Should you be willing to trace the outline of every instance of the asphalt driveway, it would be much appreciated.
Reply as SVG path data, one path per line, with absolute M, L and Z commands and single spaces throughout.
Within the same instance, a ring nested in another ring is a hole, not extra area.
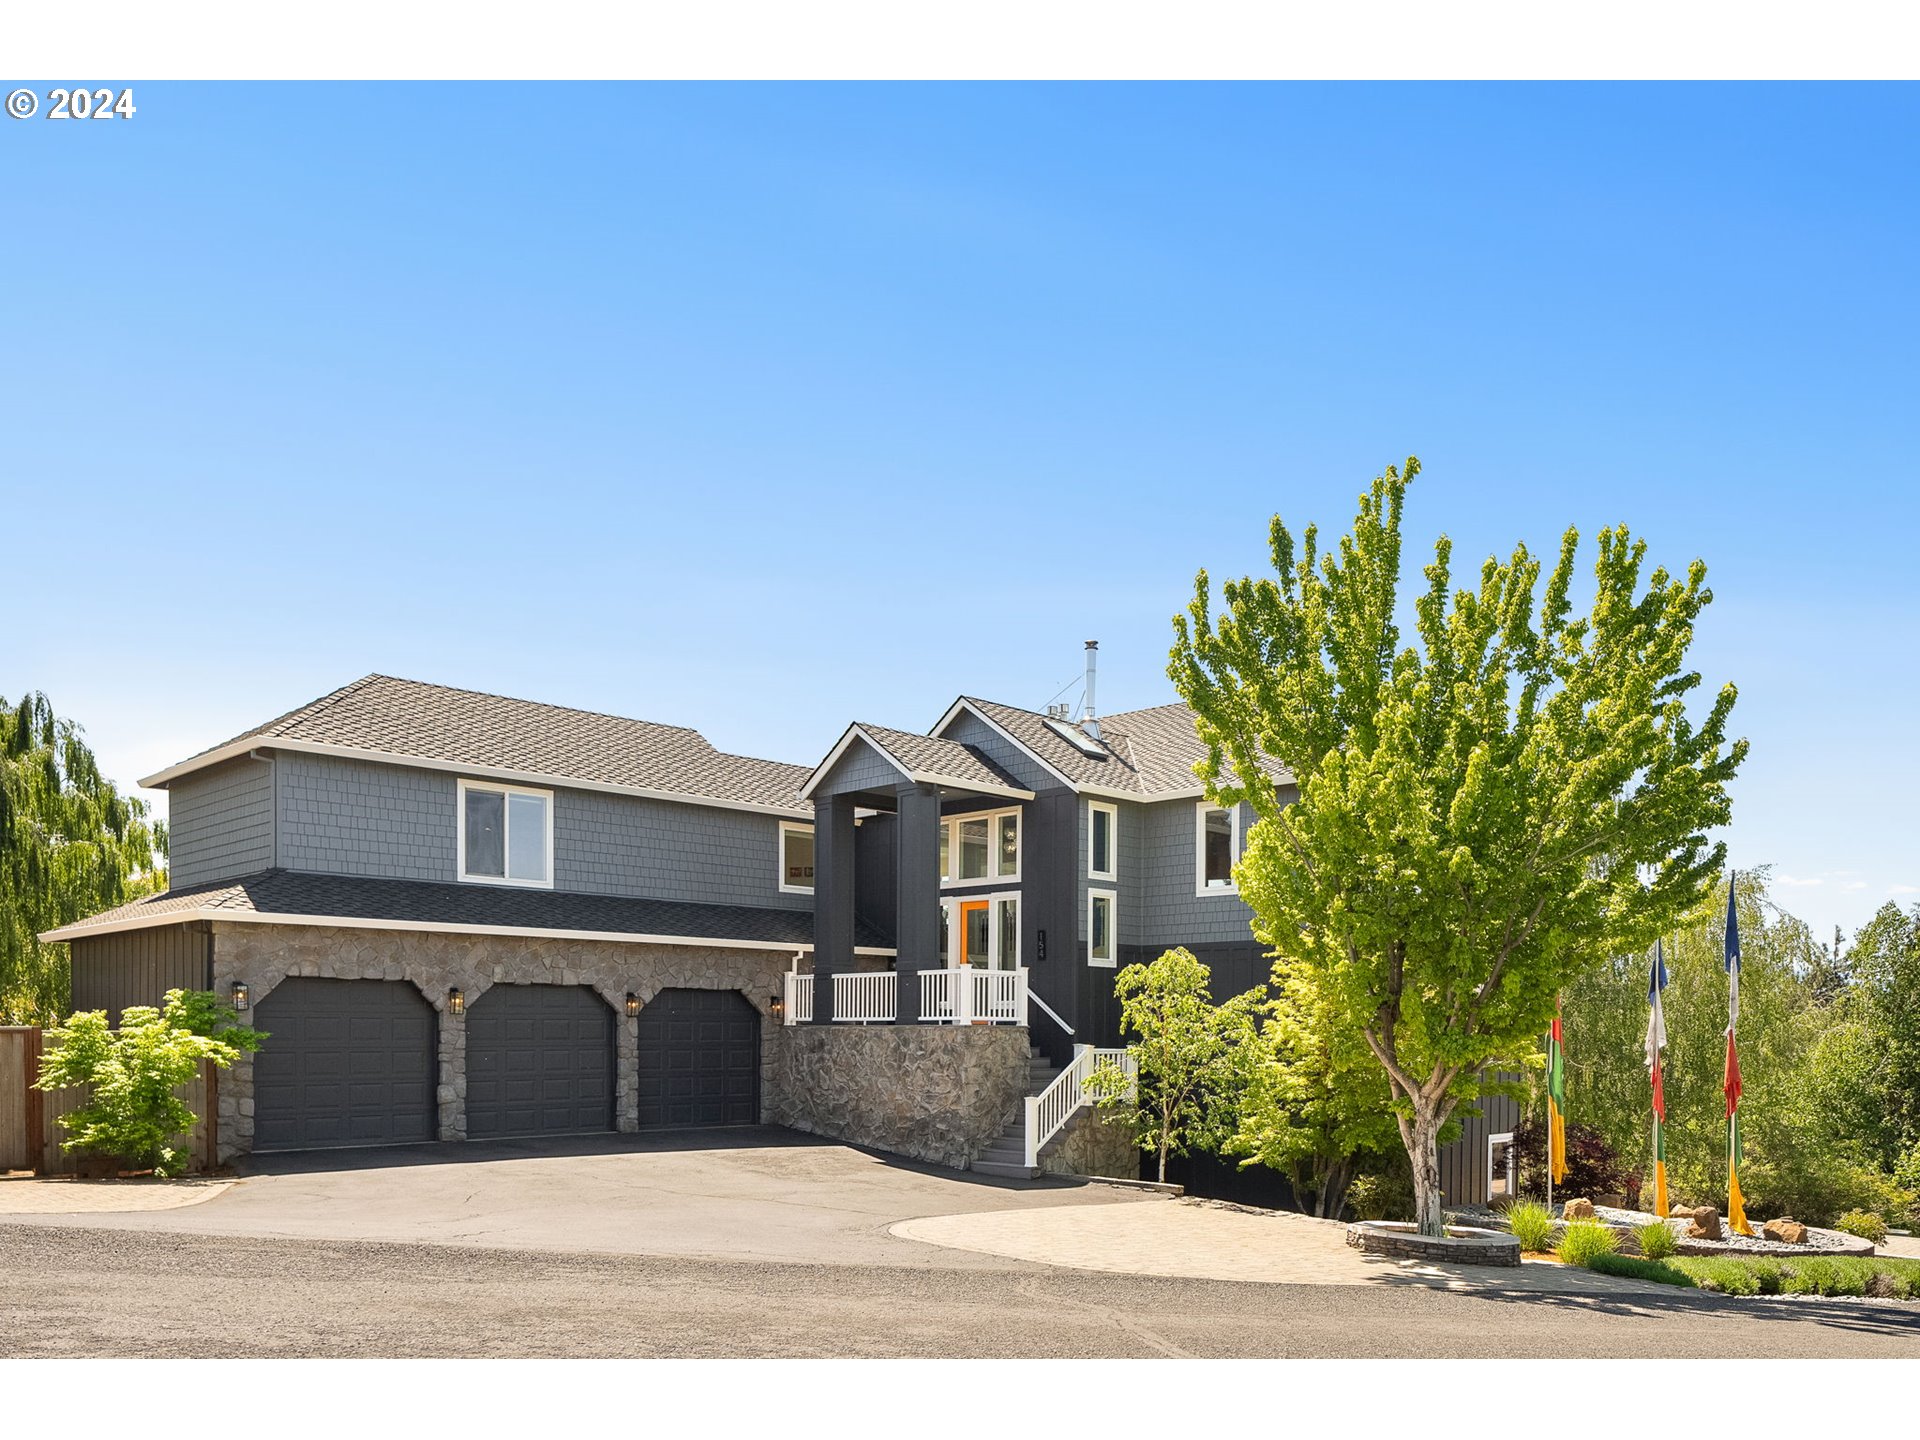
M 204 1203 L 159 1212 L 10 1217 L 37 1224 L 203 1235 L 465 1246 L 539 1252 L 906 1266 L 950 1269 L 1009 1268 L 1009 1260 L 892 1237 L 888 1229 L 902 1220 L 960 1212 L 1139 1203 L 1146 1192 L 1072 1182 L 1016 1184 L 865 1152 L 773 1127 L 646 1135 L 316 1152 L 256 1158 L 245 1165 L 245 1180 Z

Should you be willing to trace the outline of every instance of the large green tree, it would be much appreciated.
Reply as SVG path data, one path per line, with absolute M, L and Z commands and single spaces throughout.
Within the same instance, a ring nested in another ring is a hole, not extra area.
M 12 704 L 0 695 L 0 1023 L 51 1023 L 65 1012 L 70 994 L 66 946 L 41 943 L 37 935 L 164 885 L 165 826 L 149 823 L 146 803 L 122 794 L 102 774 L 77 725 L 56 715 L 44 694 L 28 693 Z
M 1706 832 L 1730 819 L 1727 787 L 1747 746 L 1725 736 L 1736 692 L 1726 686 L 1697 717 L 1687 707 L 1701 677 L 1685 668 L 1695 622 L 1711 598 L 1699 560 L 1681 577 L 1642 570 L 1646 546 L 1621 527 L 1600 532 L 1590 614 L 1574 617 L 1577 533 L 1569 529 L 1542 593 L 1540 564 L 1523 545 L 1480 566 L 1477 587 L 1454 589 L 1450 541 L 1440 537 L 1405 640 L 1399 626 L 1402 512 L 1417 460 L 1374 480 L 1349 535 L 1324 554 L 1313 526 L 1298 541 L 1277 515 L 1269 530 L 1274 576 L 1227 582 L 1219 617 L 1205 570 L 1186 616 L 1177 617 L 1169 675 L 1195 713 L 1208 756 L 1197 768 L 1208 794 L 1221 803 L 1251 802 L 1258 816 L 1235 879 L 1281 969 L 1308 977 L 1340 1031 L 1359 1038 L 1387 1078 L 1399 1135 L 1412 1163 L 1419 1227 L 1430 1235 L 1443 1231 L 1437 1142 L 1448 1117 L 1482 1091 L 1482 1072 L 1526 1054 L 1550 1022 L 1556 992 L 1583 966 L 1611 953 L 1636 952 L 1696 903 L 1725 858 Z M 1270 756 L 1291 771 L 1299 793 L 1293 804 L 1266 765 Z

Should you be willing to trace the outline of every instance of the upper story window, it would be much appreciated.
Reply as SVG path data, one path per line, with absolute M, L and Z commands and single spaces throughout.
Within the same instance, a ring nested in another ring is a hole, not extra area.
M 784 893 L 812 893 L 814 889 L 814 827 L 808 824 L 782 821 L 779 827 L 780 872 L 778 889 Z
M 1238 893 L 1231 870 L 1241 854 L 1240 816 L 1238 808 L 1230 810 L 1203 801 L 1196 810 L 1196 893 L 1201 896 Z
M 974 812 L 942 817 L 939 850 L 940 879 L 949 883 L 1019 879 L 1021 812 L 1017 809 L 990 813 Z
M 460 814 L 458 853 L 459 876 L 462 881 L 552 887 L 553 814 L 552 792 L 499 784 L 461 780 L 458 785 Z
M 1089 804 L 1088 853 L 1088 873 L 1090 878 L 1110 881 L 1117 878 L 1117 806 L 1091 800 Z

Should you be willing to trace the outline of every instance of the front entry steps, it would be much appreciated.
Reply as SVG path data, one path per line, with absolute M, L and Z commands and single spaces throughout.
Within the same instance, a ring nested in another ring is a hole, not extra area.
M 1025 1164 L 1025 1113 L 1018 1116 L 974 1158 L 970 1167 L 974 1172 L 999 1178 L 1031 1179 L 1041 1175 L 1041 1169 Z M 1058 1076 L 1059 1070 L 1036 1048 L 1030 1046 L 1030 1079 L 1028 1096 L 1038 1096 Z

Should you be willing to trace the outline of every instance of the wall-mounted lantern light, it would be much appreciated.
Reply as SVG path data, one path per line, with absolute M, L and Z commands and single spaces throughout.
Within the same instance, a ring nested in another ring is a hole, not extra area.
M 640 1012 L 640 1002 L 636 993 L 628 992 L 625 998 L 625 1013 L 628 1018 L 636 1018 Z
M 455 987 L 450 989 L 448 993 L 448 1007 L 451 1014 L 459 1015 L 464 1013 L 464 992 L 459 988 Z
M 249 1008 L 250 1000 L 250 993 L 249 988 L 244 982 L 234 982 L 231 987 L 231 1001 L 234 1011 L 243 1012 Z
M 773 1017 L 777 1020 L 783 1020 L 785 1011 L 784 998 L 778 994 L 770 998 L 770 1010 Z

